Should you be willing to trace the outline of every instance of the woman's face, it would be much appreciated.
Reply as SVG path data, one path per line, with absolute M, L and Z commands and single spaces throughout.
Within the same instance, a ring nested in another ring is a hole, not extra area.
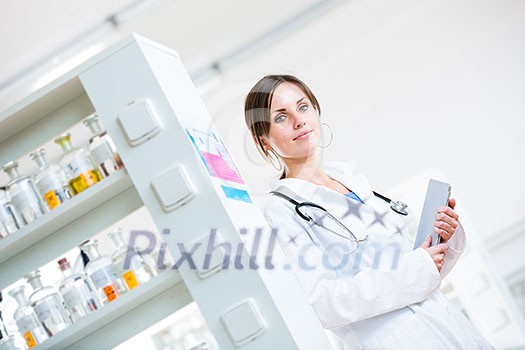
M 284 159 L 289 158 L 304 158 L 316 151 L 318 145 L 320 140 L 320 119 L 318 113 L 307 96 L 300 87 L 292 83 L 284 82 L 277 87 L 274 91 L 272 101 L 270 108 L 270 127 L 268 136 L 262 139 L 268 150 L 272 149 L 280 156 Z

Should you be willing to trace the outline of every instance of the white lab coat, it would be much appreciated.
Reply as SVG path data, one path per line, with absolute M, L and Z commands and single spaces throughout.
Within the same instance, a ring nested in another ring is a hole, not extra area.
M 350 349 L 491 349 L 492 347 L 442 293 L 438 288 L 442 279 L 456 263 L 465 246 L 465 235 L 461 225 L 450 241 L 443 267 L 440 274 L 428 253 L 420 248 L 413 250 L 413 241 L 407 240 L 406 221 L 392 210 L 387 203 L 373 195 L 372 190 L 364 174 L 353 174 L 353 163 L 335 163 L 325 168 L 329 176 L 337 180 L 356 193 L 366 204 L 360 203 L 327 188 L 297 179 L 284 179 L 276 182 L 274 189 L 282 192 L 299 201 L 311 201 L 325 208 L 361 238 L 368 234 L 368 238 L 355 253 L 345 255 L 346 240 L 339 238 L 316 225 L 309 224 L 299 217 L 291 203 L 277 196 L 270 196 L 265 206 L 264 213 L 269 225 L 278 229 L 278 240 L 288 259 L 322 325 L 337 334 Z

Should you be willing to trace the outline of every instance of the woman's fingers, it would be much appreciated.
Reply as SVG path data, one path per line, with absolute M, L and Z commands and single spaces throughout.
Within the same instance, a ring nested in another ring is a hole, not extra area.
M 442 237 L 447 242 L 452 236 L 457 228 L 459 224 L 458 220 L 459 216 L 451 207 L 439 207 L 434 224 L 434 232 Z
M 429 248 L 431 244 L 432 238 L 431 240 L 431 236 L 427 236 L 424 241 L 420 246 L 422 248 Z
M 421 247 L 425 249 L 431 257 L 438 271 L 441 271 L 444 262 L 445 254 L 448 248 L 448 244 L 444 243 L 443 243 L 430 247 L 427 246 L 430 244 L 430 237 L 427 237 Z

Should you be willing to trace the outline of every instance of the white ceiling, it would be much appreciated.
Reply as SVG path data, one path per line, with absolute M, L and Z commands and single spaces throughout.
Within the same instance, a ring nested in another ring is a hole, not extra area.
M 131 32 L 138 33 L 178 51 L 191 75 L 198 75 L 217 61 L 255 42 L 259 42 L 260 38 L 322 3 L 337 3 L 337 1 L 301 0 L 280 1 L 276 0 L 261 1 L 249 0 L 245 1 L 231 0 L 214 1 L 210 0 L 114 0 L 110 1 L 94 0 L 78 0 L 73 2 L 62 0 L 36 1 L 25 0 L 11 1 L 3 0 L 0 13 L 0 27 L 2 50 L 0 57 L 0 111 L 35 89 L 35 84 L 41 77 L 69 59 L 77 57 L 69 66 L 75 65 Z M 89 47 L 94 48 L 89 52 L 82 54 Z M 107 19 L 113 18 L 113 23 Z

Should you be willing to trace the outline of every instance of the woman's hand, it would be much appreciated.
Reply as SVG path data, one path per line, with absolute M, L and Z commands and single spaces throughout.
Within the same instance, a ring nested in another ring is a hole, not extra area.
M 456 205 L 456 201 L 454 198 L 450 198 L 448 206 L 439 207 L 434 224 L 434 233 L 438 234 L 441 238 L 441 242 L 447 242 L 453 235 L 459 225 L 458 220 L 458 214 L 453 210 Z
M 431 247 L 430 245 L 432 240 L 431 236 L 427 236 L 425 240 L 420 247 L 426 250 L 433 260 L 436 267 L 438 271 L 441 271 L 443 265 L 445 253 L 448 249 L 448 244 L 444 243 L 439 244 Z

